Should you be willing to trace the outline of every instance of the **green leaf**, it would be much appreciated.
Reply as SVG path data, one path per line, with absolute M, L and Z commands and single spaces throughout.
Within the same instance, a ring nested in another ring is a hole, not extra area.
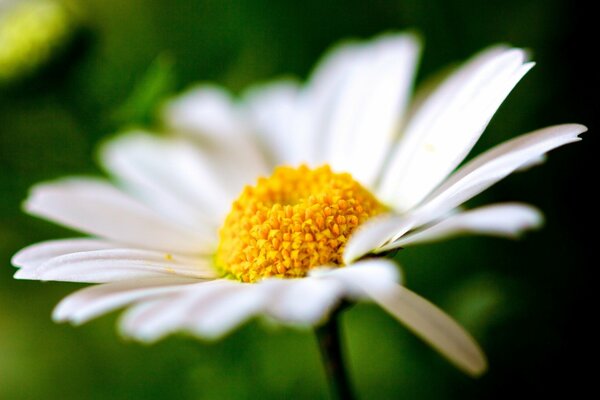
M 116 110 L 114 114 L 114 118 L 118 124 L 130 126 L 145 126 L 152 125 L 155 121 L 157 111 L 163 100 L 175 92 L 176 88 L 176 77 L 173 58 L 166 54 L 160 54 L 150 65 L 145 73 L 136 84 L 128 97 Z

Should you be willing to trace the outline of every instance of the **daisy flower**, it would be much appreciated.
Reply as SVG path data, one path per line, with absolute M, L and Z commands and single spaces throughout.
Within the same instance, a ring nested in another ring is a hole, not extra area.
M 378 304 L 462 370 L 474 376 L 486 370 L 485 356 L 470 335 L 436 306 L 404 287 L 394 262 L 376 254 L 467 233 L 513 237 L 540 224 L 542 214 L 532 206 L 516 203 L 497 204 L 464 211 L 460 205 L 511 173 L 541 162 L 547 151 L 576 140 L 587 128 L 575 124 L 550 127 L 517 137 L 486 152 L 459 167 L 508 93 L 533 66 L 523 50 L 500 46 L 479 53 L 436 86 L 410 96 L 421 45 L 412 34 L 388 34 L 366 41 L 346 42 L 329 51 L 303 86 L 288 80 L 250 88 L 238 100 L 211 84 L 199 86 L 167 104 L 163 118 L 170 137 L 132 131 L 107 142 L 101 149 L 100 160 L 112 179 L 70 178 L 34 186 L 24 206 L 29 213 L 88 234 L 86 238 L 62 239 L 35 244 L 15 254 L 16 278 L 96 283 L 65 298 L 54 310 L 53 319 L 80 324 L 113 310 L 128 307 L 119 324 L 125 335 L 150 343 L 179 330 L 204 338 L 218 338 L 254 316 L 262 316 L 283 325 L 322 326 L 342 302 L 368 300 Z

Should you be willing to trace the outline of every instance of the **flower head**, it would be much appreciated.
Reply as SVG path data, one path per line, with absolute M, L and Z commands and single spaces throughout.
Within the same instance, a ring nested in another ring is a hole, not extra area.
M 313 170 L 303 165 L 298 168 L 278 167 L 270 178 L 261 178 L 256 186 L 247 186 L 235 202 L 220 231 L 220 241 L 215 260 L 216 265 L 227 275 L 245 282 L 252 282 L 269 277 L 289 278 L 306 276 L 311 269 L 323 266 L 343 264 L 342 256 L 345 243 L 358 226 L 381 212 L 385 209 L 372 194 L 358 183 L 348 174 L 333 173 L 328 165 Z
M 127 335 L 150 342 L 182 329 L 201 337 L 218 337 L 253 316 L 261 315 L 283 324 L 319 325 L 342 300 L 373 300 L 469 374 L 478 375 L 486 368 L 485 356 L 471 337 L 438 308 L 401 285 L 398 269 L 390 260 L 368 256 L 468 232 L 512 237 L 541 223 L 540 213 L 531 206 L 514 203 L 493 205 L 463 212 L 460 205 L 511 173 L 539 162 L 547 151 L 578 139 L 585 128 L 579 125 L 554 126 L 518 137 L 476 157 L 456 171 L 508 93 L 532 66 L 521 49 L 495 47 L 475 56 L 420 101 L 408 102 L 420 46 L 413 35 L 388 34 L 369 41 L 346 43 L 330 51 L 303 87 L 289 80 L 252 88 L 236 101 L 219 88 L 202 85 L 170 103 L 165 112 L 165 125 L 177 135 L 167 138 L 139 132 L 125 134 L 107 143 L 101 150 L 102 163 L 118 184 L 92 179 L 69 179 L 34 186 L 24 208 L 30 213 L 85 232 L 93 237 L 57 240 L 33 245 L 15 255 L 16 278 L 101 283 L 70 295 L 56 307 L 54 320 L 80 323 L 118 308 L 129 306 L 120 326 Z

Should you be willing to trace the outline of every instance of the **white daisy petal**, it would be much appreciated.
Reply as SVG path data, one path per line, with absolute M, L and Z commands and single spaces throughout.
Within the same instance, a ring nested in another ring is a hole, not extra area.
M 504 49 L 494 48 L 476 57 L 452 75 L 424 101 L 419 110 L 413 115 L 406 128 L 403 136 L 392 156 L 390 163 L 383 178 L 379 192 L 383 199 L 403 211 L 410 209 L 418 203 L 454 169 L 465 157 L 478 139 L 497 109 L 517 83 L 534 64 L 525 62 L 526 56 L 524 51 L 517 49 Z
M 444 67 L 429 77 L 419 85 L 412 98 L 408 116 L 410 122 L 415 114 L 424 112 L 423 106 L 427 101 L 431 114 L 436 114 L 443 111 L 444 105 L 443 101 L 435 102 L 431 100 L 434 93 L 441 98 L 460 89 L 462 82 L 469 78 L 469 76 L 475 73 L 484 66 L 513 48 L 509 46 L 501 44 L 497 44 L 477 53 L 464 63 L 452 64 Z M 444 89 L 442 92 L 442 85 L 444 85 Z
M 176 252 L 189 253 L 209 252 L 215 245 L 210 243 L 213 239 L 166 219 L 136 200 L 130 197 L 108 183 L 99 180 L 85 179 L 66 179 L 34 186 L 24 206 L 29 213 L 84 232 L 140 247 Z
M 11 261 L 13 265 L 17 267 L 34 268 L 51 259 L 60 256 L 71 253 L 83 252 L 87 251 L 111 249 L 118 246 L 114 243 L 97 239 L 79 238 L 73 239 L 66 239 L 47 241 L 34 244 L 23 249 L 14 255 Z
M 109 141 L 102 147 L 100 155 L 103 165 L 127 187 L 167 217 L 175 219 L 182 224 L 206 229 L 211 233 L 221 222 L 222 216 L 226 213 L 228 205 L 237 193 L 228 193 L 212 171 L 216 167 L 202 157 L 202 152 L 181 140 L 164 138 L 139 132 L 131 132 Z M 221 160 L 224 165 L 228 160 Z
M 365 282 L 357 282 L 372 300 L 376 302 L 418 336 L 428 343 L 459 368 L 472 376 L 480 376 L 487 368 L 486 356 L 471 335 L 467 332 L 451 318 L 433 304 L 404 287 L 396 286 L 390 286 L 386 291 L 374 290 Z
M 494 148 L 474 159 L 456 172 L 428 197 L 422 204 L 412 211 L 401 216 L 377 218 L 366 222 L 349 238 L 344 254 L 344 261 L 348 263 L 376 250 L 383 251 L 399 246 L 383 246 L 390 241 L 395 241 L 414 228 L 425 225 L 450 213 L 454 209 L 516 170 L 534 165 L 542 160 L 545 153 L 559 146 L 579 140 L 578 135 L 587 130 L 583 125 L 569 124 L 546 128 L 518 137 Z
M 344 294 L 344 289 L 340 282 L 333 280 L 317 279 L 309 277 L 307 278 L 283 280 L 279 279 L 271 279 L 260 282 L 260 286 L 268 286 L 271 292 L 266 311 L 269 315 L 280 323 L 291 324 L 314 325 L 323 319 L 340 301 Z
M 106 314 L 130 304 L 155 298 L 180 291 L 183 285 L 197 283 L 197 279 L 183 278 L 174 276 L 163 278 L 152 278 L 129 280 L 96 285 L 80 290 L 63 299 L 56 307 L 53 312 L 53 319 L 57 322 L 70 322 L 77 325 L 82 324 L 101 315 Z
M 339 83 L 335 88 L 335 97 L 330 100 L 328 118 L 324 132 L 329 148 L 328 160 L 335 169 L 352 173 L 353 177 L 367 186 L 372 186 L 377 178 L 391 142 L 395 139 L 408 99 L 414 76 L 420 46 L 417 39 L 412 35 L 383 35 L 363 46 L 355 46 L 353 53 L 341 66 L 337 79 Z M 342 53 L 347 50 L 341 48 Z
M 547 160 L 547 156 L 548 155 L 544 154 L 539 157 L 531 160 L 522 165 L 517 169 L 516 168 L 515 172 L 523 172 L 540 165 L 546 162 Z
M 266 305 L 269 298 L 269 291 L 266 291 L 258 285 L 237 285 L 239 286 L 229 288 L 220 293 L 218 297 L 207 303 L 203 303 L 198 309 L 193 312 L 188 321 L 187 326 L 191 332 L 203 338 L 212 339 L 216 339 L 223 336 L 249 319 L 262 313 Z
M 245 115 L 238 107 L 227 92 L 215 86 L 203 85 L 193 89 L 169 103 L 166 108 L 164 114 L 165 123 L 172 131 L 184 133 L 189 140 L 197 141 L 199 146 L 197 150 L 202 152 L 202 156 L 208 160 L 207 164 L 214 166 L 214 172 L 219 179 L 221 184 L 231 193 L 238 194 L 242 189 L 244 185 L 254 183 L 257 177 L 269 173 L 270 169 L 247 122 Z M 235 159 L 235 164 L 229 161 Z
M 32 279 L 48 281 L 52 280 L 61 281 L 96 283 L 112 282 L 121 280 L 170 276 L 189 277 L 199 279 L 215 279 L 216 275 L 211 260 L 199 258 L 189 258 L 155 251 L 132 249 L 110 249 L 106 250 L 98 250 L 67 254 L 53 258 L 36 266 L 28 268 L 22 267 L 14 276 L 18 279 Z
M 376 249 L 380 248 L 399 232 L 408 230 L 414 225 L 412 219 L 403 216 L 399 216 L 391 214 L 386 214 L 372 219 L 361 225 L 350 237 L 345 247 L 343 255 L 343 260 L 345 264 L 350 264 L 363 256 L 372 252 Z
M 485 371 L 487 364 L 484 354 L 471 336 L 451 318 L 438 308 L 426 300 L 405 288 L 398 285 L 391 279 L 376 279 L 368 272 L 361 271 L 359 264 L 369 263 L 371 267 L 381 263 L 382 271 L 392 270 L 393 264 L 386 260 L 372 260 L 359 263 L 352 267 L 342 268 L 337 276 L 344 279 L 345 283 L 377 303 L 417 335 L 427 342 L 458 367 L 470 374 L 475 376 L 479 375 Z
M 121 323 L 121 327 L 125 335 L 149 342 L 155 341 L 172 332 L 180 330 L 188 330 L 201 337 L 209 339 L 219 337 L 256 314 L 263 308 L 266 291 L 257 289 L 257 285 L 250 285 L 228 280 L 218 280 L 191 286 L 186 290 L 166 298 L 150 302 L 146 302 L 133 307 L 125 315 Z
M 348 242 L 344 255 L 345 262 L 350 262 L 380 247 L 380 251 L 389 248 L 384 243 L 400 238 L 408 231 L 436 220 L 516 170 L 532 166 L 540 162 L 546 152 L 562 145 L 580 140 L 577 136 L 587 130 L 583 125 L 569 124 L 542 129 L 516 138 L 496 147 L 474 159 L 456 172 L 437 189 L 416 209 L 400 217 L 374 219 L 361 226 Z
M 146 342 L 151 342 L 159 339 L 182 328 L 191 314 L 204 300 L 209 299 L 237 282 L 222 280 L 215 280 L 209 282 L 191 285 L 187 290 L 183 290 L 163 298 L 142 302 L 128 309 L 121 319 L 120 328 L 124 335 Z
M 306 131 L 306 137 L 298 143 L 301 147 L 298 151 L 309 165 L 314 166 L 329 162 L 327 149 L 324 143 L 330 143 L 324 140 L 327 136 L 329 120 L 335 106 L 338 95 L 338 90 L 355 61 L 362 56 L 361 46 L 354 42 L 345 42 L 328 51 L 318 63 L 306 84 L 299 103 L 301 110 L 305 113 L 303 121 L 307 126 L 299 132 Z
M 269 84 L 252 87 L 243 95 L 243 105 L 249 119 L 257 134 L 262 146 L 266 151 L 274 165 L 296 165 L 302 162 L 308 162 L 305 156 L 305 149 L 309 146 L 301 142 L 309 139 L 310 134 L 306 131 L 307 121 L 303 120 L 302 103 L 300 99 L 300 89 L 297 82 L 290 80 L 281 80 Z
M 203 84 L 192 88 L 168 103 L 164 110 L 163 115 L 164 122 L 168 129 L 217 138 L 222 137 L 234 138 L 248 132 L 243 120 L 239 118 L 238 111 L 230 94 L 220 87 L 208 84 Z
M 365 297 L 364 292 L 360 288 L 355 285 L 354 281 L 365 281 L 373 288 L 379 287 L 385 289 L 391 283 L 402 283 L 402 278 L 398 266 L 390 260 L 382 259 L 367 259 L 352 264 L 342 268 L 338 268 L 319 270 L 314 270 L 310 275 L 320 279 L 332 279 L 340 282 L 344 284 L 347 297 L 358 300 Z
M 512 238 L 518 237 L 526 230 L 537 228 L 543 223 L 543 216 L 539 210 L 529 205 L 513 203 L 497 204 L 482 207 L 453 215 L 427 228 L 406 235 L 391 243 L 385 245 L 375 251 L 375 253 L 387 251 L 397 248 L 412 245 L 432 242 L 465 234 L 479 234 Z
M 523 166 L 531 166 L 532 162 L 536 162 L 547 152 L 560 146 L 580 140 L 579 135 L 588 129 L 584 126 L 576 124 L 568 124 L 550 127 L 517 137 L 493 148 L 472 160 L 457 171 L 438 188 L 418 207 L 411 213 L 415 220 L 415 224 L 424 224 L 437 218 L 463 203 Z

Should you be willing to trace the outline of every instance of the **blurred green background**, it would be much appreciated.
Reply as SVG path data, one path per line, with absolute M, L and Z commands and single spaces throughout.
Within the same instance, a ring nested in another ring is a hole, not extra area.
M 456 62 L 493 43 L 504 42 L 530 48 L 538 64 L 503 105 L 474 151 L 478 152 L 515 135 L 555 123 L 582 122 L 593 130 L 597 116 L 597 101 L 591 94 L 597 74 L 588 55 L 594 50 L 589 14 L 575 2 L 539 0 L 469 1 L 444 0 L 230 1 L 91 0 L 75 2 L 85 19 L 86 31 L 49 67 L 27 80 L 0 88 L 0 399 L 232 399 L 329 398 L 312 332 L 275 329 L 254 321 L 218 343 L 203 343 L 177 336 L 150 347 L 124 341 L 114 330 L 116 316 L 102 318 L 79 328 L 54 324 L 49 317 L 55 303 L 82 285 L 13 281 L 10 256 L 24 245 L 45 239 L 72 236 L 71 232 L 20 213 L 20 204 L 32 183 L 65 175 L 99 173 L 93 159 L 96 142 L 120 129 L 126 121 L 143 124 L 152 121 L 147 111 L 160 95 L 180 90 L 197 81 L 214 81 L 237 92 L 249 84 L 287 74 L 305 78 L 322 51 L 343 37 L 368 37 L 383 31 L 414 28 L 423 34 L 425 45 L 419 80 L 452 62 Z M 466 238 L 404 250 L 397 258 L 403 264 L 409 286 L 451 313 L 475 335 L 489 356 L 490 371 L 477 381 L 464 376 L 374 305 L 357 305 L 343 316 L 352 374 L 360 399 L 480 399 L 545 395 L 565 388 L 577 399 L 577 392 L 591 386 L 592 374 L 579 363 L 589 356 L 592 333 L 586 320 L 592 315 L 591 239 L 585 235 L 584 226 L 594 226 L 590 178 L 594 173 L 591 153 L 597 142 L 592 132 L 581 143 L 553 152 L 545 166 L 510 177 L 473 201 L 473 205 L 513 199 L 537 204 L 547 215 L 546 227 L 518 242 L 486 238 Z M 132 105 L 145 103 L 141 111 Z

